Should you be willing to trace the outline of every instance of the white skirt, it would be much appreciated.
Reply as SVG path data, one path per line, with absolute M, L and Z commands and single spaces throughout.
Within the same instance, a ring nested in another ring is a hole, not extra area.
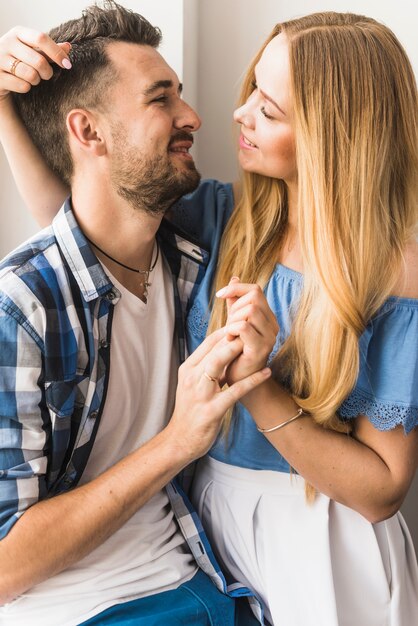
M 299 476 L 270 471 L 250 470 L 228 465 L 207 457 L 199 462 L 192 490 L 192 497 L 220 564 L 231 577 L 251 588 L 261 600 L 267 619 L 275 626 L 418 626 L 418 568 L 412 540 L 401 513 L 383 522 L 372 524 L 355 511 L 319 494 L 312 505 L 306 504 L 303 479 Z

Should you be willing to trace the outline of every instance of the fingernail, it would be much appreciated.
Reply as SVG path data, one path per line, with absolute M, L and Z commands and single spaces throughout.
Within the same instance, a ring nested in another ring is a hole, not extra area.
M 63 67 L 67 69 L 71 69 L 72 67 L 72 65 L 69 59 L 65 58 L 64 58 L 62 62 Z
M 227 287 L 225 287 L 216 292 L 216 296 L 218 297 L 222 297 L 226 292 L 227 291 Z
M 268 368 L 264 368 L 261 372 L 264 376 L 270 376 L 272 372 L 272 370 L 271 369 L 267 367 Z
M 69 42 L 64 42 L 66 45 L 70 47 L 71 50 L 72 48 L 72 44 Z
M 230 282 L 234 281 L 235 282 L 240 282 L 240 278 L 236 276 L 233 276 L 230 280 Z

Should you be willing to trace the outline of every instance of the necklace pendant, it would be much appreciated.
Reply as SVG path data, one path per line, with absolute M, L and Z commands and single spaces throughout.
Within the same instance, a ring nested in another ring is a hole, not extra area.
M 148 293 L 148 289 L 151 285 L 151 283 L 147 281 L 145 281 L 141 283 L 141 284 L 143 288 L 143 296 L 145 303 L 147 303 Z

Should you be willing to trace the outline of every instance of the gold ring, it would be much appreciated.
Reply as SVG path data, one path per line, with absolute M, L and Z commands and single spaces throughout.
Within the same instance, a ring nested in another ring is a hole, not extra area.
M 22 62 L 18 59 L 14 59 L 11 63 L 10 69 L 10 73 L 14 76 L 16 75 L 16 69 L 19 63 L 21 63 Z
M 203 374 L 209 381 L 214 382 L 218 384 L 219 382 L 217 378 L 213 377 L 210 375 L 205 371 L 204 370 Z

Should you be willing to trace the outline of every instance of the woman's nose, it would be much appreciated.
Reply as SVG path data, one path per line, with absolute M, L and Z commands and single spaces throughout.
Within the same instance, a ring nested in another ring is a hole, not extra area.
M 254 117 L 252 113 L 251 107 L 248 101 L 243 105 L 236 109 L 233 115 L 234 121 L 247 127 L 252 128 L 253 124 Z

